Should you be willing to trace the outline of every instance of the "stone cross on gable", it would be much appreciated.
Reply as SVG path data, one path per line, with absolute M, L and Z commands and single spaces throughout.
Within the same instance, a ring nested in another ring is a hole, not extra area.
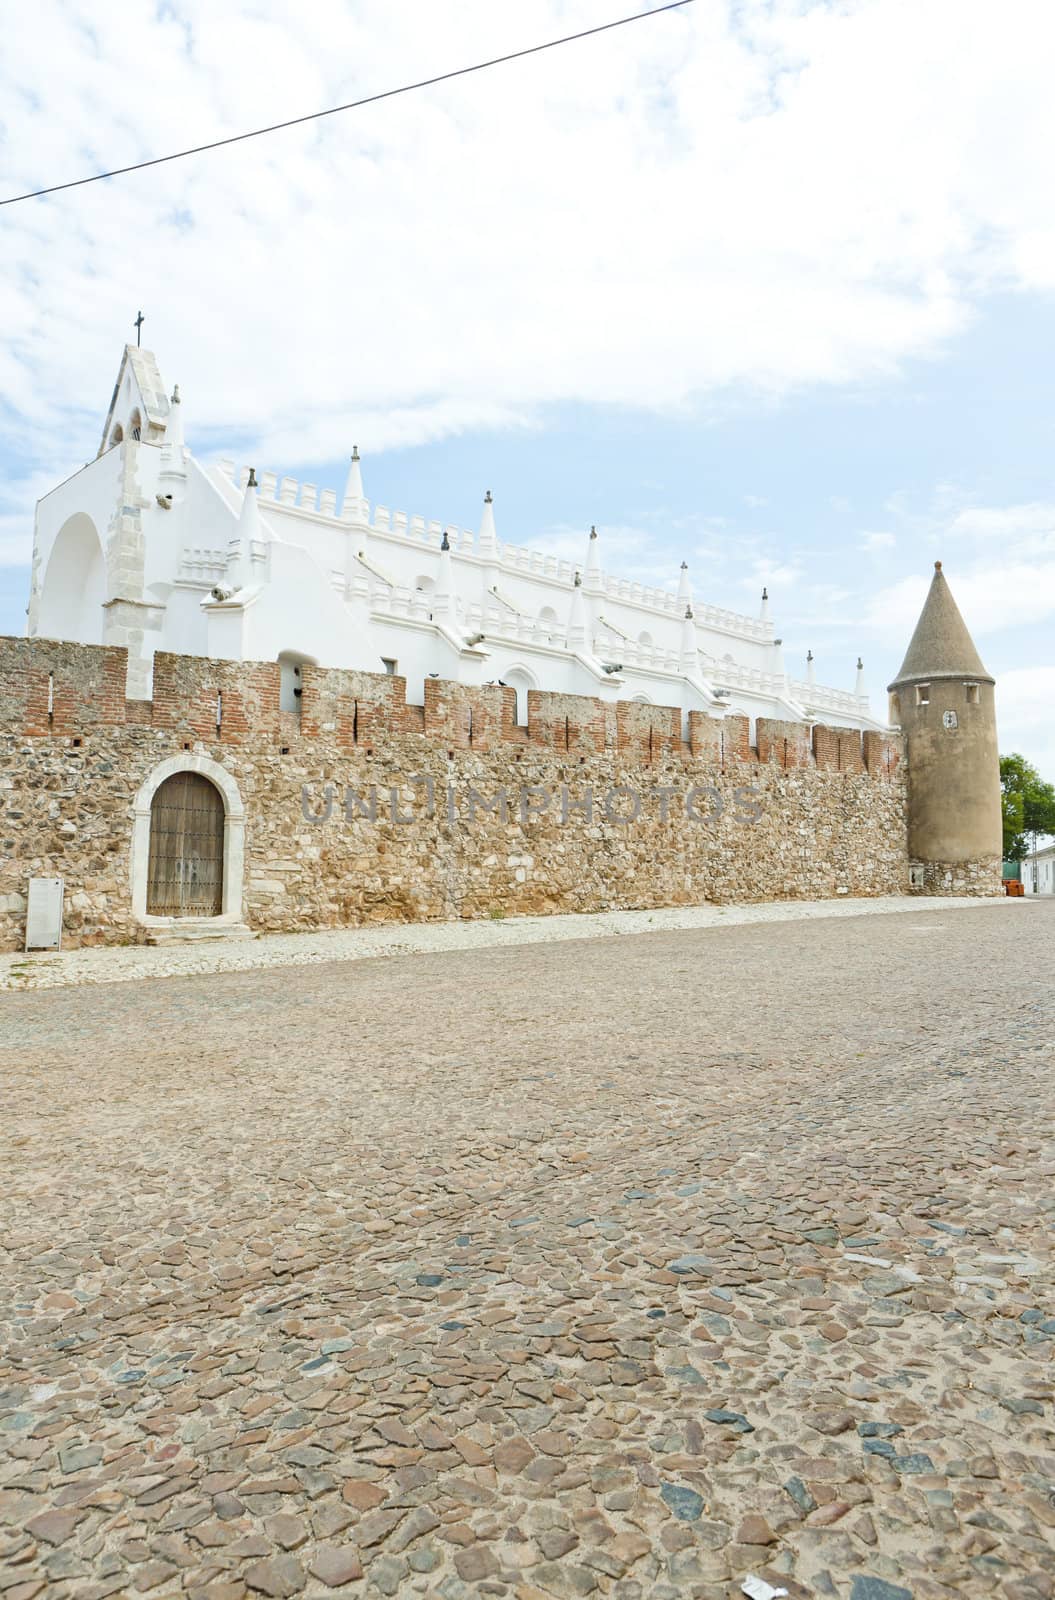
M 134 322 L 137 332 L 137 347 L 141 347 L 141 328 L 145 319 L 140 309 Z

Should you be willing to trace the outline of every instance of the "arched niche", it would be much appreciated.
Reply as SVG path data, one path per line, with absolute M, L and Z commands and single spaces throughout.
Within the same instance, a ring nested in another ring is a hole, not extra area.
M 64 523 L 56 538 L 46 567 L 36 630 L 39 636 L 87 644 L 102 644 L 104 631 L 103 605 L 106 599 L 106 577 L 103 550 L 94 522 L 86 513 L 76 513 Z
M 282 651 L 277 657 L 280 670 L 280 711 L 290 712 L 299 715 L 301 707 L 302 685 L 302 668 L 306 665 L 318 665 L 315 658 L 296 651 Z
M 221 911 L 213 920 L 217 922 L 239 923 L 242 915 L 245 842 L 245 810 L 236 781 L 219 763 L 203 755 L 185 752 L 168 759 L 155 768 L 137 792 L 133 805 L 133 829 L 130 868 L 130 882 L 133 913 L 140 922 L 148 926 L 169 923 L 173 917 L 148 913 L 151 861 L 151 827 L 158 793 L 170 778 L 183 773 L 196 774 L 205 779 L 218 791 L 223 807 L 223 831 Z
M 501 681 L 504 686 L 514 689 L 516 695 L 515 710 L 515 720 L 518 726 L 526 726 L 528 721 L 528 691 L 538 687 L 537 679 L 526 667 L 514 666 L 504 670 Z

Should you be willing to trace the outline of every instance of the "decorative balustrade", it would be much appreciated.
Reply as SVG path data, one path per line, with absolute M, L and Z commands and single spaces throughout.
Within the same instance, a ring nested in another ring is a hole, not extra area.
M 808 709 L 843 712 L 850 714 L 859 714 L 862 702 L 853 692 L 812 684 L 804 681 L 796 680 L 789 683 L 793 698 Z
M 223 550 L 195 547 L 182 551 L 178 571 L 178 580 L 212 586 L 223 576 L 226 570 L 227 552 Z
M 706 662 L 704 669 L 707 676 L 716 686 L 781 697 L 785 692 L 785 681 L 782 675 L 765 672 L 759 669 L 720 660 Z
M 473 531 L 376 504 L 370 524 L 377 532 L 431 548 L 439 547 L 445 530 L 452 553 L 471 556 L 477 550 L 477 537 Z M 339 493 L 287 476 L 280 478 L 272 470 L 260 473 L 259 500 L 286 508 L 297 509 L 337 522 L 341 521 Z M 500 543 L 495 562 L 506 571 L 571 586 L 582 564 L 517 545 Z M 684 605 L 675 592 L 612 576 L 602 576 L 599 592 L 607 598 L 638 608 L 646 608 L 680 618 Z M 759 642 L 769 642 L 773 636 L 772 623 L 703 602 L 694 602 L 693 609 L 698 625 Z M 237 467 L 232 458 L 223 458 L 219 470 L 241 489 L 247 483 L 249 467 Z M 826 691 L 837 695 L 837 701 L 817 703 L 845 706 L 847 698 L 840 691 Z M 856 705 L 856 696 L 849 696 L 849 701 Z

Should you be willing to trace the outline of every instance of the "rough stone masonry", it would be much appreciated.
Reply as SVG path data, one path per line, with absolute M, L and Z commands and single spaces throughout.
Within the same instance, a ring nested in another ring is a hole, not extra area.
M 855 730 L 757 720 L 754 746 L 745 716 L 716 719 L 674 708 L 532 692 L 527 727 L 516 726 L 513 691 L 427 680 L 424 706 L 408 705 L 403 678 L 305 666 L 299 713 L 279 711 L 279 666 L 157 654 L 151 701 L 126 700 L 124 649 L 6 638 L 0 642 L 4 809 L 0 893 L 0 941 L 14 949 L 24 939 L 26 882 L 33 875 L 65 879 L 65 938 L 70 945 L 143 939 L 145 918 L 134 909 L 132 836 L 137 805 L 148 822 L 150 780 L 163 764 L 193 766 L 222 782 L 229 826 L 243 830 L 244 866 L 229 886 L 223 913 L 262 932 L 314 929 L 362 923 L 666 906 L 702 902 L 899 893 L 908 888 L 904 770 L 899 739 Z

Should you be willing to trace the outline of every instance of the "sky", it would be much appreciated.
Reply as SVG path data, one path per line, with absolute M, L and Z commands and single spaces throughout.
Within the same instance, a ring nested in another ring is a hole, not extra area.
M 339 489 L 352 443 L 361 446 L 367 495 L 393 508 L 475 527 L 485 487 L 493 489 L 500 538 L 578 557 L 595 522 L 608 571 L 673 587 L 685 558 L 698 599 L 753 613 L 765 583 L 793 676 L 813 649 L 819 682 L 851 688 L 858 653 L 879 714 L 939 557 L 997 688 L 1001 749 L 1019 750 L 1055 780 L 1055 212 L 1050 205 L 1055 9 L 1038 0 L 695 0 L 681 9 L 483 73 L 205 155 L 0 210 L 0 631 L 23 632 L 35 499 L 95 453 L 122 351 L 138 309 L 167 385 L 179 382 L 190 447 Z M 34 0 L 0 54 L 0 197 L 139 160 L 368 94 L 632 13 L 644 0 L 251 0 L 173 0 L 127 8 L 80 0 Z

